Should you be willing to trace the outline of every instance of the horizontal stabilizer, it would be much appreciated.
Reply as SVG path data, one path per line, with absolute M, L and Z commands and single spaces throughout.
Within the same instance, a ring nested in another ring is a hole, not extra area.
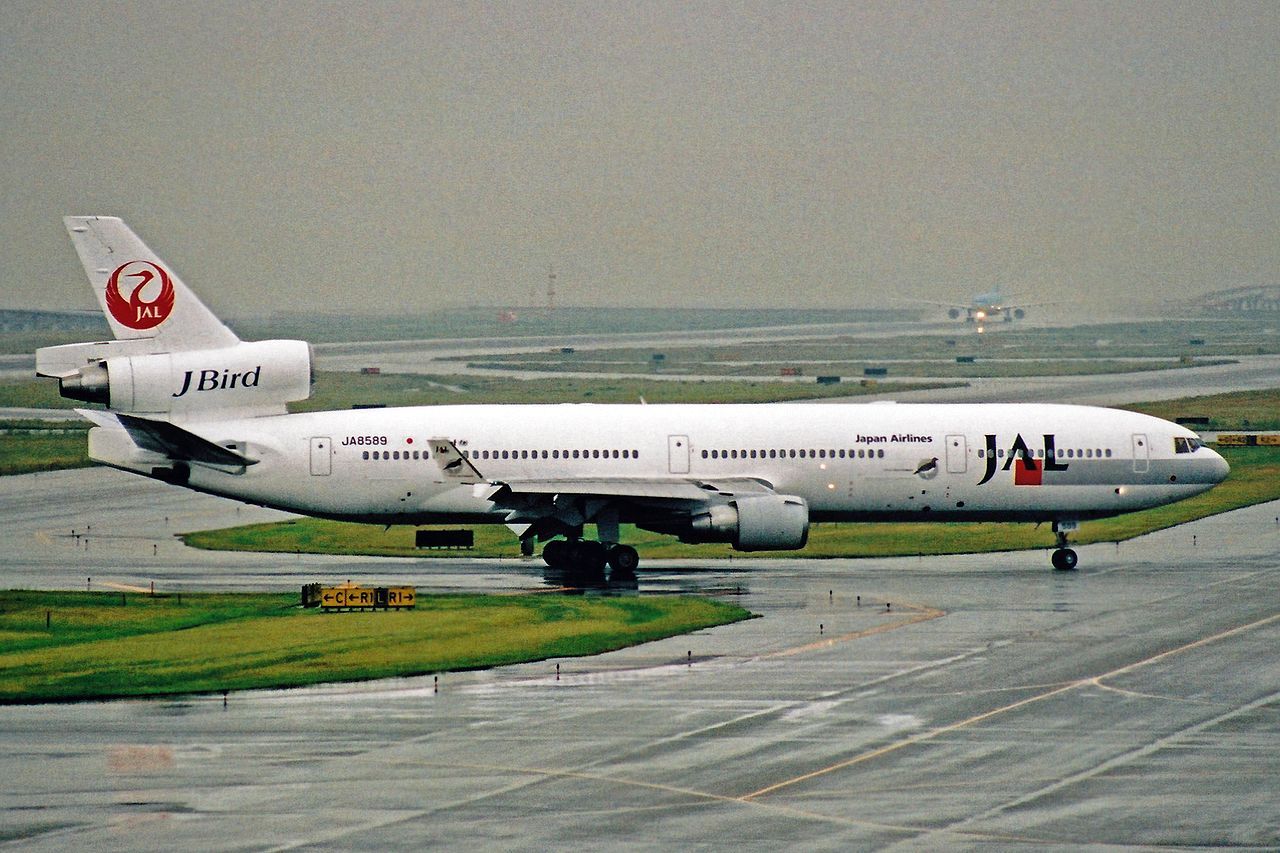
M 110 426 L 113 420 L 126 430 L 135 444 L 142 449 L 162 454 L 176 461 L 185 461 L 226 466 L 247 466 L 256 464 L 257 460 L 214 443 L 170 422 L 153 420 L 123 413 L 108 413 L 77 409 L 79 413 L 102 426 Z

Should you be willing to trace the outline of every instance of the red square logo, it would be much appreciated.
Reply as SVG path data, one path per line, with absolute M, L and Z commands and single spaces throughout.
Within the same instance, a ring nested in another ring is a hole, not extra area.
M 1031 486 L 1042 486 L 1043 464 L 1033 459 L 1024 459 L 1021 455 L 1015 459 L 1014 472 L 1014 484 L 1020 486 L 1026 485 Z

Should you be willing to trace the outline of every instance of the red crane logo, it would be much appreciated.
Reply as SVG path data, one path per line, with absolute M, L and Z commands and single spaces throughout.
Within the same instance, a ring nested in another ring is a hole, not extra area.
M 115 320 L 126 327 L 137 330 L 144 330 L 154 328 L 166 320 L 174 307 L 175 293 L 169 274 L 159 265 L 151 261 L 135 260 L 121 265 L 110 276 L 105 289 L 105 299 L 108 310 Z M 137 280 L 126 298 L 121 291 L 120 283 L 123 278 Z M 144 299 L 144 291 L 154 283 L 158 283 L 159 290 L 150 301 Z

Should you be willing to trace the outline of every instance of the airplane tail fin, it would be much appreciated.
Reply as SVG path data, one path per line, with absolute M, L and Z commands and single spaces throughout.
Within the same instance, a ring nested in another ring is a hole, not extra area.
M 68 216 L 64 222 L 115 338 L 119 340 L 149 339 L 165 351 L 171 352 L 234 346 L 239 338 L 209 310 L 168 266 L 119 218 L 102 216 Z
M 308 398 L 313 377 L 311 349 L 306 342 L 293 340 L 243 342 L 208 309 L 182 281 L 117 217 L 71 216 L 64 221 L 116 340 L 43 347 L 36 351 L 36 374 L 57 379 L 63 397 L 101 404 L 114 411 L 172 419 L 204 420 L 262 416 L 286 412 L 286 404 Z M 152 445 L 168 441 L 176 446 L 174 435 L 149 427 Z M 142 428 L 135 424 L 130 434 L 142 435 Z

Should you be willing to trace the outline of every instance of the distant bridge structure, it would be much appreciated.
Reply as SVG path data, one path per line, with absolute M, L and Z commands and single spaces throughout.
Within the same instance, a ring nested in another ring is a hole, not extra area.
M 1280 312 L 1280 284 L 1273 285 L 1250 285 L 1216 291 L 1205 295 L 1200 301 L 1200 305 L 1207 310 L 1247 313 L 1270 312 Z

